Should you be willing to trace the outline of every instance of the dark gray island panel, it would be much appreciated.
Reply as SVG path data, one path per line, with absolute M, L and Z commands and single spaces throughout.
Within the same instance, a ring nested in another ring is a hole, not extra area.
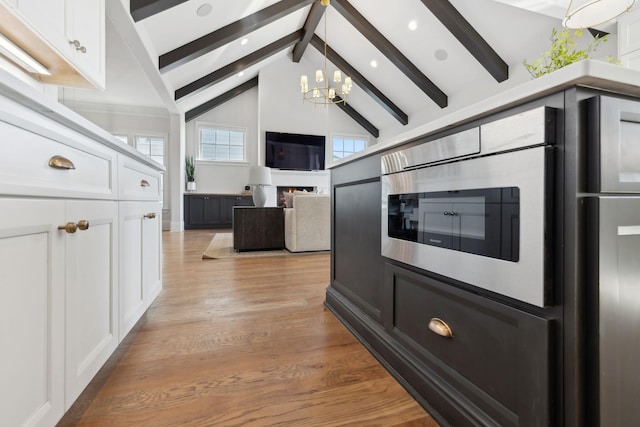
M 331 277 L 333 286 L 349 297 L 360 309 L 377 322 L 381 322 L 381 294 L 384 272 L 384 261 L 380 254 L 380 217 L 381 213 L 380 200 L 380 163 L 379 156 L 374 156 L 359 162 L 357 167 L 333 171 L 332 176 L 333 198 L 333 251 Z

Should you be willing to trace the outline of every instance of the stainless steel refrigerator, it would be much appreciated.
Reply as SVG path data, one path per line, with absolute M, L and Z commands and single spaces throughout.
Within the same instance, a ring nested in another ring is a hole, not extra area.
M 588 101 L 587 111 L 588 145 L 588 192 L 585 196 L 587 223 L 584 240 L 588 248 L 586 284 L 591 307 L 588 321 L 591 326 L 591 359 L 592 391 L 598 405 L 593 411 L 601 426 L 640 426 L 640 101 L 601 96 Z

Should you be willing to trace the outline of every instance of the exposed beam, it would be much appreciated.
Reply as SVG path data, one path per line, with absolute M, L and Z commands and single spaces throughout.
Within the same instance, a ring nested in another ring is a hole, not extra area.
M 383 54 L 441 108 L 446 107 L 448 102 L 447 95 L 443 92 L 429 79 L 387 39 L 369 22 L 346 0 L 334 0 L 331 4 L 337 11 Z
M 303 36 L 299 42 L 294 46 L 293 53 L 293 62 L 298 63 L 302 57 L 309 43 L 314 35 L 314 33 L 322 17 L 326 10 L 326 7 L 321 5 L 320 2 L 315 1 L 313 4 L 303 27 Z
M 372 135 L 376 138 L 380 137 L 379 136 L 379 130 L 371 123 L 348 104 L 340 102 L 335 104 L 344 111 L 348 115 L 365 129 Z M 342 100 L 342 98 L 336 95 L 336 101 Z
M 253 88 L 258 86 L 258 75 L 252 79 L 228 91 L 221 95 L 190 110 L 185 113 L 185 121 L 188 122 L 220 105 Z
M 302 30 L 298 30 L 242 58 L 219 69 L 189 84 L 180 88 L 175 91 L 175 100 L 202 90 L 215 84 L 243 70 L 296 43 L 300 38 L 302 34 Z
M 230 24 L 164 54 L 159 57 L 159 68 L 162 73 L 166 72 L 208 53 L 281 18 L 291 13 L 312 3 L 315 0 L 282 0 L 253 14 Z
M 508 65 L 502 59 L 482 37 L 448 0 L 422 0 L 422 2 L 431 12 L 458 40 L 499 83 L 507 79 L 509 74 Z
M 135 22 L 139 21 L 166 10 L 185 2 L 189 0 L 130 0 L 130 13 Z
M 326 49 L 327 58 L 355 82 L 380 105 L 403 125 L 408 125 L 408 116 L 378 89 L 336 52 L 332 48 L 327 45 Z M 324 41 L 315 34 L 310 42 L 313 46 L 324 55 Z

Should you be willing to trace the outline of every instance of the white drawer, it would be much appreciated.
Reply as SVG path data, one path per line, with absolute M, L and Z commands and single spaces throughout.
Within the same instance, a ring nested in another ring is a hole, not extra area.
M 119 195 L 120 200 L 148 200 L 157 201 L 161 200 L 161 173 L 134 160 L 119 154 Z
M 116 153 L 83 135 L 75 133 L 58 133 L 51 129 L 35 125 L 27 126 L 0 121 L 0 194 L 83 198 L 116 199 Z M 56 166 L 52 159 L 56 157 L 62 161 Z M 67 166 L 62 165 L 68 161 Z

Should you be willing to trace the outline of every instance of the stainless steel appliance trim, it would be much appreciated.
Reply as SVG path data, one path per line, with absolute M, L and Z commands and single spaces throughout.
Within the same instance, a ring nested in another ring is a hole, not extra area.
M 381 231 L 382 235 L 381 250 L 383 256 L 411 265 L 541 307 L 545 306 L 544 256 L 545 168 L 546 147 L 537 147 L 529 149 L 510 152 L 497 156 L 489 156 L 382 176 L 382 212 Z M 520 187 L 520 258 L 518 262 L 506 261 L 388 237 L 388 195 L 393 194 L 503 187 Z
M 485 124 L 480 126 L 481 144 L 481 154 L 486 155 L 510 150 L 519 149 L 552 142 L 547 140 L 547 123 L 546 123 L 548 107 L 543 106 Z
M 480 153 L 480 129 L 477 127 L 441 138 L 407 149 L 382 156 L 382 173 L 385 174 L 401 171 L 413 167 L 422 166 L 440 161 L 476 154 Z
M 550 108 L 543 106 L 488 123 L 474 128 L 441 138 L 410 148 L 383 155 L 381 159 L 381 169 L 383 175 L 400 172 L 406 170 L 444 162 L 448 160 L 467 158 L 540 145 L 553 142 L 547 140 L 547 115 Z
M 600 96 L 600 133 L 599 138 L 600 150 L 601 192 L 640 192 L 640 144 L 636 143 L 640 127 L 640 102 Z
M 599 246 L 598 251 L 599 279 L 599 329 L 600 425 L 624 426 L 637 424 L 640 410 L 637 404 L 637 361 L 640 357 L 640 350 L 637 345 L 638 330 L 640 330 L 640 288 L 637 281 L 640 276 L 640 264 L 637 257 L 640 252 L 640 197 L 606 197 L 599 197 Z

